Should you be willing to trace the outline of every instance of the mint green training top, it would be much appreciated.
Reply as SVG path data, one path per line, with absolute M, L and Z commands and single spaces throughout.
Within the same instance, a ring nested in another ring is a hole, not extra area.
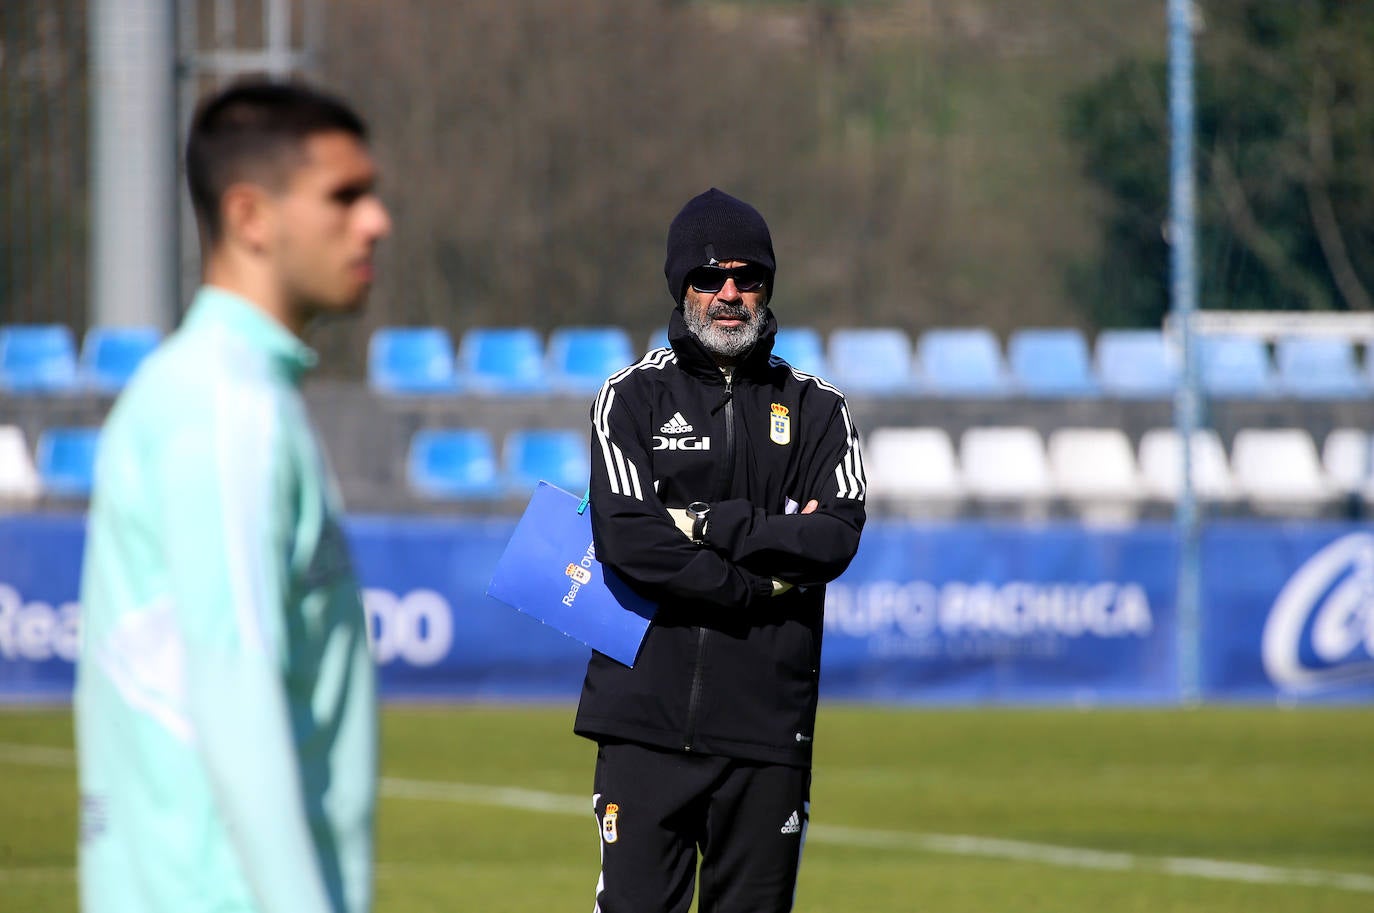
M 298 383 L 316 357 L 302 342 L 247 301 L 222 289 L 201 288 L 181 329 L 145 361 L 117 401 L 104 427 L 99 444 L 81 587 L 82 629 L 75 698 L 81 803 L 80 894 L 85 913 L 335 913 L 369 910 L 377 755 L 375 679 L 359 592 L 340 526 L 337 487 L 309 423 Z

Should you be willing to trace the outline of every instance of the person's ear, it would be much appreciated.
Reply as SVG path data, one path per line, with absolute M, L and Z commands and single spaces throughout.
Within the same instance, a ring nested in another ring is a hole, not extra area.
M 273 209 L 271 198 L 260 185 L 243 182 L 232 185 L 226 189 L 221 199 L 222 217 L 226 238 L 246 246 L 254 252 L 261 252 L 267 248 L 271 237 Z

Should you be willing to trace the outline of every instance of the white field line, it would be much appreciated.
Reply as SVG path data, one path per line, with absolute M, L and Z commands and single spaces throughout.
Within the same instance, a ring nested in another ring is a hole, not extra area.
M 1160 857 L 985 837 L 856 828 L 813 824 L 808 830 L 808 840 L 842 846 L 986 858 L 1103 871 L 1132 871 L 1244 883 L 1329 888 L 1374 894 L 1374 875 L 1272 866 L 1194 857 Z M 591 798 L 513 787 L 382 777 L 379 790 L 381 797 L 490 806 L 550 814 L 590 816 Z M 4 743 L 0 743 L 0 763 L 53 767 L 74 767 L 74 755 L 70 750 Z M 58 870 L 48 866 L 43 869 L 0 868 L 0 883 L 26 877 L 50 877 Z
M 383 777 L 380 782 L 380 795 L 387 798 L 430 800 L 511 808 L 537 812 L 584 816 L 590 818 L 593 814 L 591 797 L 577 797 L 514 787 L 487 786 L 454 782 L 428 781 Z

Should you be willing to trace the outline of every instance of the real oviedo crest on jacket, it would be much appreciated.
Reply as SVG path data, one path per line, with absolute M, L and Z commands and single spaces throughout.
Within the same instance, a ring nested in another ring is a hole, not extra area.
M 787 406 L 775 402 L 771 404 L 770 415 L 770 440 L 774 443 L 780 445 L 788 445 L 791 440 L 791 428 L 789 410 Z

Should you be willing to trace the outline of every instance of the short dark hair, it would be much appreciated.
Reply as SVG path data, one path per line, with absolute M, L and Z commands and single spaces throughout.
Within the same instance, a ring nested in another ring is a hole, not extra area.
M 244 77 L 200 101 L 193 118 L 186 146 L 186 169 L 189 194 L 205 240 L 213 244 L 222 234 L 220 203 L 226 188 L 239 181 L 251 180 L 276 189 L 284 182 L 291 168 L 298 163 L 306 140 L 318 133 L 342 131 L 365 141 L 368 130 L 362 118 L 343 101 L 298 81 L 283 81 L 261 76 Z

